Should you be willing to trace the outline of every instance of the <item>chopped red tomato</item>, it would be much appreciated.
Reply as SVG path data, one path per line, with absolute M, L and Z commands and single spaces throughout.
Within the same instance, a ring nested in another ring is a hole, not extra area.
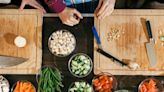
M 101 92 L 113 92 L 111 90 L 113 86 L 113 78 L 107 75 L 102 75 L 98 77 L 92 81 L 94 86 L 96 90 L 96 91 Z

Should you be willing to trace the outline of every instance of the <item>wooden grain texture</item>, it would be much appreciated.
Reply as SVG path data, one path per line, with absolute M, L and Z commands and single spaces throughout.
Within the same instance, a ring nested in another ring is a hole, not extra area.
M 11 67 L 4 68 L 0 68 L 0 74 L 34 74 L 38 73 L 39 68 L 40 70 L 42 59 L 42 46 L 41 42 L 42 36 L 42 19 L 43 21 L 42 14 L 38 11 L 33 9 L 29 10 L 20 11 L 16 9 L 1 9 L 0 12 L 0 55 L 4 55 L 11 56 L 27 58 L 28 60 L 25 62 L 21 64 Z M 26 46 L 22 48 L 19 48 L 14 45 L 14 40 L 17 35 L 23 36 L 25 39 L 26 37 L 27 42 Z
M 95 17 L 95 24 L 101 39 L 103 48 L 104 50 L 121 59 L 128 59 L 132 61 L 137 62 L 140 66 L 140 68 L 136 70 L 130 70 L 130 69 L 126 67 L 122 67 L 117 64 L 112 62 L 111 59 L 108 58 L 100 54 L 96 51 L 97 45 L 96 41 L 94 39 L 94 73 L 97 74 L 101 72 L 107 72 L 111 73 L 115 75 L 153 75 L 164 76 L 164 48 L 161 44 L 161 42 L 159 38 L 160 34 L 160 31 L 163 31 L 164 34 L 164 11 L 162 10 L 114 10 L 114 13 L 111 15 L 105 18 L 106 19 L 99 20 Z M 157 59 L 157 64 L 155 67 L 151 67 L 148 59 L 146 50 L 145 45 L 145 43 L 149 41 L 148 40 L 146 32 L 145 20 L 150 20 L 153 35 L 155 39 L 156 43 L 155 42 L 155 47 Z M 113 28 L 116 29 L 120 30 L 121 32 L 120 38 L 118 40 L 108 41 L 108 34 Z

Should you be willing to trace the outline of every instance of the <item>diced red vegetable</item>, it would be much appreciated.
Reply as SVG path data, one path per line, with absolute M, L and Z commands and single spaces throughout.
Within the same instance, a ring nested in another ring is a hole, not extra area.
M 142 84 L 141 87 L 140 91 L 143 92 L 159 92 L 157 91 L 156 82 L 152 79 L 149 80 L 149 81 Z
M 96 91 L 99 92 L 112 92 L 113 84 L 113 78 L 107 75 L 102 75 L 98 77 L 92 81 Z

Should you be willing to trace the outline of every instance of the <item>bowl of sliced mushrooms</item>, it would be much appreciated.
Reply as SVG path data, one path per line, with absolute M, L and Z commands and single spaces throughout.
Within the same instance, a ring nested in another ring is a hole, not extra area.
M 9 84 L 8 80 L 4 77 L 1 75 L 0 76 L 0 92 L 9 92 L 10 85 Z
M 60 57 L 64 57 L 70 55 L 74 50 L 76 46 L 76 41 L 75 37 L 72 33 L 67 30 L 63 29 L 59 30 L 58 30 L 54 32 L 53 32 L 49 38 L 48 45 L 50 52 L 56 56 Z

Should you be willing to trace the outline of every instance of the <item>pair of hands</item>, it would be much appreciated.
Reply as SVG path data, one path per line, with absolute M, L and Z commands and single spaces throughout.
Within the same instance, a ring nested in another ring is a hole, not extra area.
M 80 12 L 73 8 L 70 8 L 66 7 L 62 12 L 58 14 L 59 16 L 59 17 L 63 23 L 64 24 L 71 26 L 73 26 L 79 23 L 81 21 L 79 20 L 83 18 Z M 113 12 L 115 4 L 115 0 L 99 0 L 99 3 L 95 11 L 95 15 L 99 18 L 97 19 L 102 19 L 107 16 L 111 14 Z
M 73 8 L 70 8 L 66 7 L 62 12 L 58 14 L 60 19 L 61 19 L 62 23 L 70 26 L 73 26 L 79 23 L 81 21 L 79 20 L 83 18 L 80 12 Z M 102 19 L 107 16 L 111 14 L 113 12 L 115 4 L 115 0 L 99 0 L 99 3 L 95 11 L 95 15 L 99 18 L 97 19 Z M 21 7 L 20 5 L 20 10 L 24 10 L 22 9 L 26 6 L 24 5 L 29 5 L 34 7 L 40 10 L 41 12 L 46 13 L 45 9 L 35 0 L 22 0 Z

